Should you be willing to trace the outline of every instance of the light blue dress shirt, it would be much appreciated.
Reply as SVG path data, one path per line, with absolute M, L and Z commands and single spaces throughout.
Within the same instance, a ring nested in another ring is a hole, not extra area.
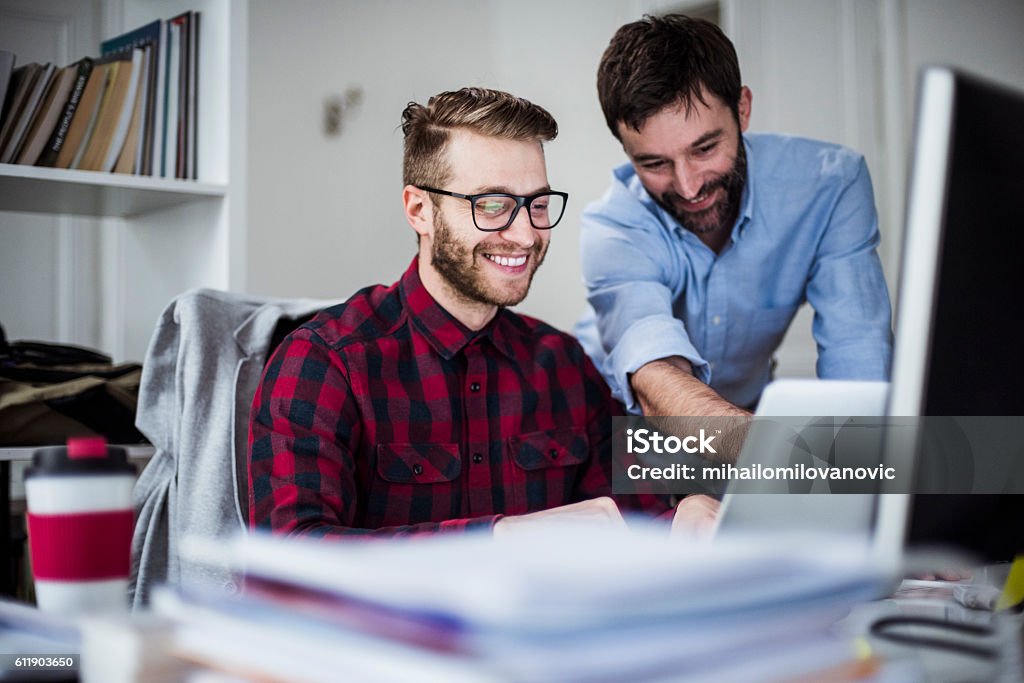
M 577 325 L 575 332 L 616 395 L 631 412 L 640 412 L 627 377 L 649 361 L 680 355 L 692 363 L 696 376 L 733 404 L 746 407 L 754 405 L 771 376 L 771 360 L 799 306 L 807 300 L 815 311 L 812 331 L 818 347 L 817 375 L 826 379 L 887 379 L 891 358 L 891 308 L 877 250 L 880 238 L 870 176 L 862 156 L 841 146 L 795 137 L 765 134 L 745 134 L 748 176 L 732 238 L 717 255 L 652 200 L 629 163 L 614 169 L 612 184 L 601 199 L 587 206 L 582 219 L 581 248 L 583 271 L 591 308 Z

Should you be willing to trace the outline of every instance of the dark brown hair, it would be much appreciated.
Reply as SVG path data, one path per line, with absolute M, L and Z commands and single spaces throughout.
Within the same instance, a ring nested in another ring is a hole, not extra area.
M 452 130 L 462 128 L 482 135 L 516 140 L 546 142 L 556 138 L 558 130 L 556 121 L 545 109 L 526 100 L 501 91 L 475 87 L 440 93 L 430 98 L 425 106 L 414 102 L 409 102 L 402 115 L 402 129 L 404 137 L 403 179 L 405 185 L 426 186 L 441 188 L 449 181 L 450 170 L 444 152 Z
M 709 106 L 703 98 L 702 89 L 722 100 L 738 119 L 738 105 L 742 86 L 737 56 L 733 44 L 716 25 L 708 21 L 672 13 L 663 17 L 646 16 L 641 20 L 622 26 L 613 37 L 601 60 L 597 80 L 598 94 L 607 125 L 615 137 L 619 139 L 619 121 L 637 131 L 648 118 L 670 105 L 681 104 L 689 111 L 696 101 Z

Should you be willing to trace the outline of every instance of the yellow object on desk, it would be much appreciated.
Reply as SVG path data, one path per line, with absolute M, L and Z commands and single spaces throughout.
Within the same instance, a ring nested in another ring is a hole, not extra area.
M 1024 555 L 1017 555 L 1012 565 L 1001 595 L 996 606 L 996 610 L 1002 610 L 1019 604 L 1024 598 Z

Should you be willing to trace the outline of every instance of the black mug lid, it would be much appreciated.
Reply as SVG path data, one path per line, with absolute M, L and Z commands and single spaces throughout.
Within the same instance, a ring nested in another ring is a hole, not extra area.
M 32 466 L 25 470 L 25 478 L 44 476 L 95 475 L 136 474 L 136 466 L 128 461 L 127 452 L 124 448 L 108 446 L 102 437 L 89 437 L 87 438 L 69 438 L 67 446 L 53 446 L 36 449 L 33 453 Z

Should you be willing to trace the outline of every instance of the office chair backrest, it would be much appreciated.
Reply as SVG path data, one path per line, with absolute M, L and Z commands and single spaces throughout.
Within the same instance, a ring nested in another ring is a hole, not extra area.
M 247 493 L 246 454 L 250 405 L 276 333 L 295 326 L 335 301 L 274 299 L 197 288 L 183 294 L 170 303 L 159 319 L 144 362 L 136 426 L 155 446 L 155 455 L 140 477 L 135 490 L 136 523 L 132 547 L 132 579 L 129 596 L 134 608 L 147 604 L 150 586 L 160 583 L 184 586 L 202 584 L 218 586 L 230 593 L 237 590 L 229 570 L 187 561 L 180 556 L 180 542 L 189 535 L 216 539 L 245 529 L 247 522 Z

